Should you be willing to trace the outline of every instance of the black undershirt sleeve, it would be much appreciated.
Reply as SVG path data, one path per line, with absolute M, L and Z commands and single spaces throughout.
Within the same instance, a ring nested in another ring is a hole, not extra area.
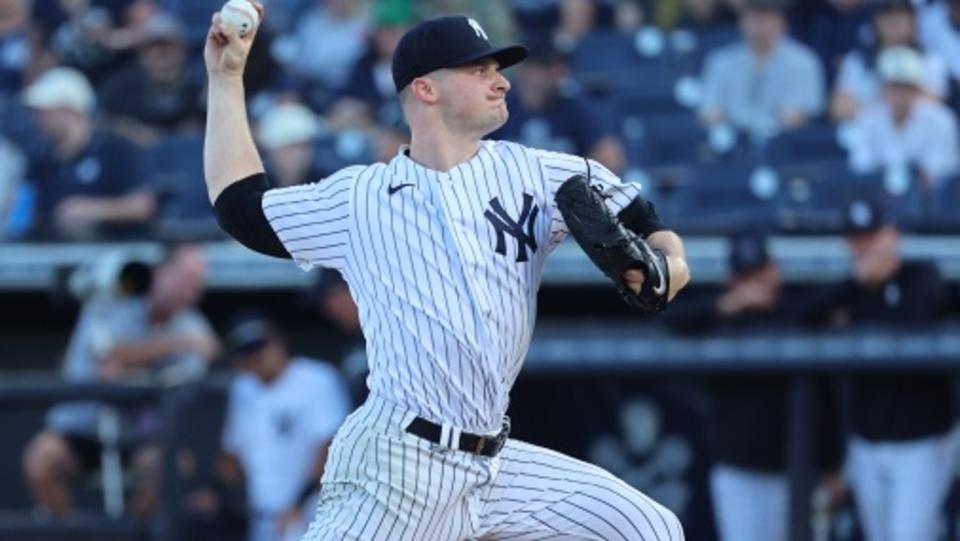
M 265 173 L 258 173 L 247 177 L 228 186 L 217 198 L 214 204 L 214 213 L 220 227 L 232 237 L 248 248 L 257 252 L 274 257 L 292 259 L 290 255 L 270 225 L 262 209 L 262 195 L 270 188 Z
M 653 204 L 642 197 L 638 196 L 628 205 L 618 213 L 618 217 L 623 225 L 643 238 L 647 238 L 650 234 L 668 229 L 661 221 Z
M 642 197 L 638 195 L 634 200 L 617 214 L 617 217 L 626 228 L 646 239 L 650 234 L 668 229 L 661 221 L 655 209 L 654 205 Z M 589 159 L 583 157 L 586 167 L 586 175 L 588 180 L 592 179 L 591 165 Z

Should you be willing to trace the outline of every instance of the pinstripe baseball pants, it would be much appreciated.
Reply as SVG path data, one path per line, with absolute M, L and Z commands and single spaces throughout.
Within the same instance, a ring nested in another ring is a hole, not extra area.
M 673 513 L 601 468 L 541 447 L 510 439 L 497 457 L 489 458 L 451 449 L 406 433 L 404 429 L 416 416 L 373 395 L 346 421 L 334 439 L 325 472 L 317 511 L 303 541 L 342 540 L 426 541 L 578 539 L 604 541 L 683 541 L 682 526 Z

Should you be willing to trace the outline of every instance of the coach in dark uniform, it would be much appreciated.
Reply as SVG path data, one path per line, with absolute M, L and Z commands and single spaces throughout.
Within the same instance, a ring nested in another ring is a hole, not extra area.
M 849 476 L 867 539 L 929 541 L 937 539 L 939 512 L 952 478 L 951 444 L 948 434 L 954 419 L 951 377 L 946 374 L 911 370 L 907 371 L 859 373 L 850 378 L 850 405 L 852 432 L 848 450 Z M 899 251 L 900 234 L 882 205 L 875 201 L 865 199 L 852 201 L 846 208 L 847 243 L 853 260 L 853 277 L 831 290 L 820 303 L 819 313 L 834 326 L 864 323 L 881 323 L 899 326 L 925 324 L 939 316 L 945 297 L 944 283 L 934 263 L 925 261 L 903 261 Z
M 788 408 L 791 376 L 787 374 L 737 371 L 710 378 L 707 383 L 710 408 L 707 423 L 707 432 L 715 462 L 710 475 L 711 492 L 719 539 L 723 541 L 786 541 L 788 536 L 789 482 L 786 471 Z M 777 263 L 770 257 L 764 236 L 749 234 L 732 237 L 729 263 L 732 276 L 724 289 L 689 303 L 678 304 L 665 314 L 672 327 L 688 331 L 709 331 L 727 336 L 740 334 L 761 335 L 772 333 L 799 321 L 798 303 L 785 301 Z M 842 456 L 833 390 L 826 381 L 818 381 L 815 387 L 819 408 L 818 465 L 824 474 L 824 488 L 835 487 Z

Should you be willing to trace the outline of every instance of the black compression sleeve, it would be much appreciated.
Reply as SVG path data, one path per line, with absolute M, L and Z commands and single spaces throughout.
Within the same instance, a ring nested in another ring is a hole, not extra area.
M 265 174 L 259 173 L 247 177 L 228 186 L 217 198 L 214 204 L 214 213 L 221 228 L 243 245 L 257 252 L 276 257 L 291 259 L 290 255 L 270 225 L 262 209 L 262 199 L 264 192 L 270 188 Z
M 668 229 L 661 221 L 653 204 L 643 198 L 638 196 L 626 207 L 618 213 L 618 217 L 625 227 L 644 238 L 655 232 Z

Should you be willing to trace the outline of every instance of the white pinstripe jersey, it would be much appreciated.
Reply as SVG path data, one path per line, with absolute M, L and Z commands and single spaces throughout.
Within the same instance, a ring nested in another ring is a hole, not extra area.
M 428 419 L 477 433 L 498 433 L 508 405 L 508 395 L 528 349 L 536 314 L 536 297 L 547 256 L 568 233 L 554 202 L 554 192 L 568 177 L 587 170 L 584 158 L 534 149 L 503 141 L 483 141 L 477 155 L 444 173 L 429 169 L 408 158 L 404 149 L 387 164 L 347 167 L 317 183 L 267 191 L 262 206 L 274 230 L 297 263 L 306 270 L 315 265 L 340 269 L 359 308 L 371 372 L 367 382 L 370 390 Z M 603 166 L 591 161 L 592 184 L 602 189 L 611 210 L 617 213 L 639 194 L 639 184 L 625 184 Z

